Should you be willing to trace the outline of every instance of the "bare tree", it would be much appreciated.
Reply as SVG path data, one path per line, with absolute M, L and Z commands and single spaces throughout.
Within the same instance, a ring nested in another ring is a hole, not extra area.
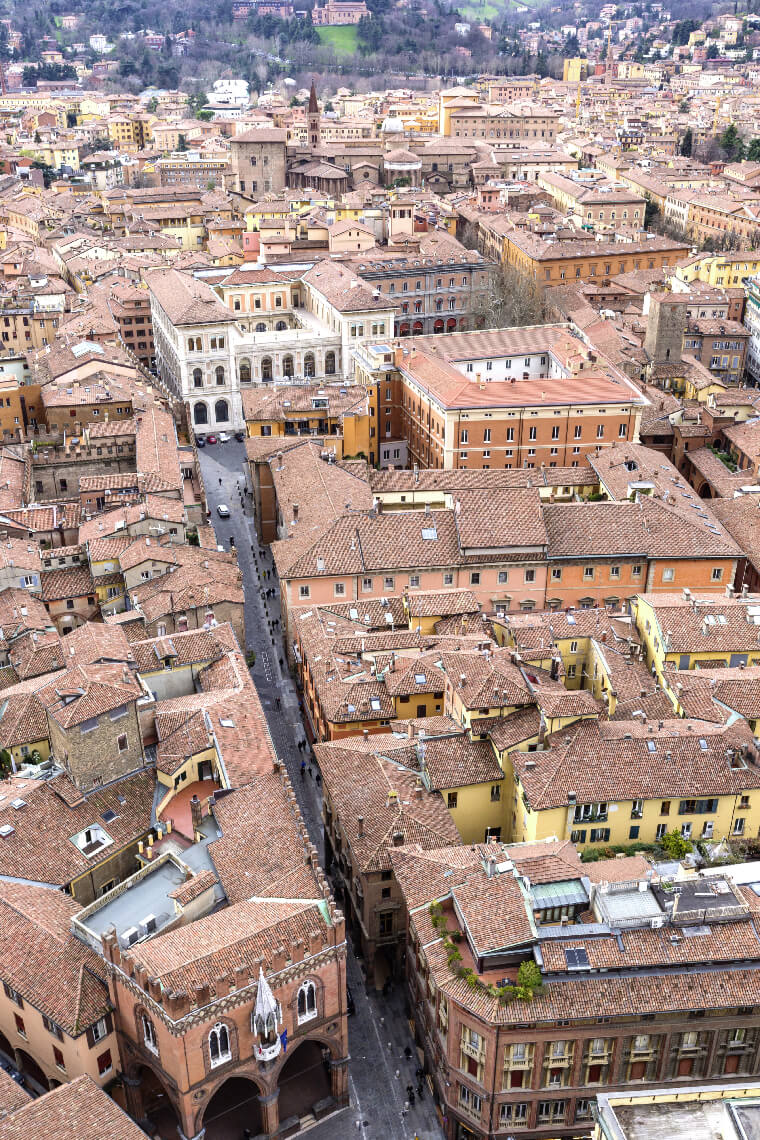
M 542 324 L 547 320 L 547 307 L 542 291 L 534 280 L 512 266 L 500 265 L 493 276 L 490 290 L 482 296 L 474 309 L 475 327 L 494 328 Z

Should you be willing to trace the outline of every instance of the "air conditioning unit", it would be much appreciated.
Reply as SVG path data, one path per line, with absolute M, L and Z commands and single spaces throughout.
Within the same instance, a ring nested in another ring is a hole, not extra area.
M 137 927 L 131 927 L 123 931 L 119 939 L 120 944 L 123 948 L 127 948 L 135 944 L 140 936 L 140 933 Z
M 157 928 L 157 920 L 155 915 L 152 914 L 145 917 L 139 924 L 140 935 L 145 936 L 154 933 Z

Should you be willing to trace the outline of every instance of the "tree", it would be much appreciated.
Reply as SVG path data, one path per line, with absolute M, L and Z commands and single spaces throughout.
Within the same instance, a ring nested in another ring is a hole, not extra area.
M 512 266 L 502 265 L 495 271 L 489 291 L 480 297 L 473 310 L 475 325 L 482 328 L 498 328 L 540 324 L 546 321 L 546 304 L 542 293 L 535 281 Z
M 706 57 L 707 60 L 713 60 L 719 58 L 719 51 L 717 45 L 713 43 L 709 45 L 707 50 Z
M 680 154 L 684 156 L 691 157 L 693 146 L 693 133 L 691 128 L 689 126 L 683 136 L 680 145 Z
M 661 839 L 660 843 L 665 853 L 672 858 L 680 861 L 684 856 L 693 850 L 693 844 L 688 840 L 684 838 L 678 830 L 674 828 Z
M 183 134 L 178 134 L 178 152 L 184 152 L 188 150 L 186 136 Z
M 748 146 L 746 156 L 749 161 L 760 162 L 760 138 L 756 137 L 751 140 Z
M 744 143 L 739 134 L 735 124 L 731 123 L 724 131 L 719 140 L 720 145 L 723 149 L 729 162 L 739 161 L 743 159 L 745 151 Z

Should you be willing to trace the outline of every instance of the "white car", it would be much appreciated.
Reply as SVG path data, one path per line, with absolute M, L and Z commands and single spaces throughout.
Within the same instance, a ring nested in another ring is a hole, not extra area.
M 231 513 L 229 507 L 225 504 L 222 503 L 217 506 L 217 511 L 218 515 L 222 518 L 229 518 Z
M 218 441 L 221 443 L 225 443 L 229 441 L 231 437 L 229 433 L 225 432 L 220 432 L 218 435 Z

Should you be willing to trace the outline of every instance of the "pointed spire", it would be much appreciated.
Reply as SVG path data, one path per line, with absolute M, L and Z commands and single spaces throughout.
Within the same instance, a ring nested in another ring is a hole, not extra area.
M 319 110 L 314 80 L 312 79 L 309 98 L 308 109 L 308 114 L 319 114 Z
M 254 1014 L 254 1025 L 258 1033 L 276 1032 L 278 1021 L 278 1004 L 260 966 L 257 993 Z

